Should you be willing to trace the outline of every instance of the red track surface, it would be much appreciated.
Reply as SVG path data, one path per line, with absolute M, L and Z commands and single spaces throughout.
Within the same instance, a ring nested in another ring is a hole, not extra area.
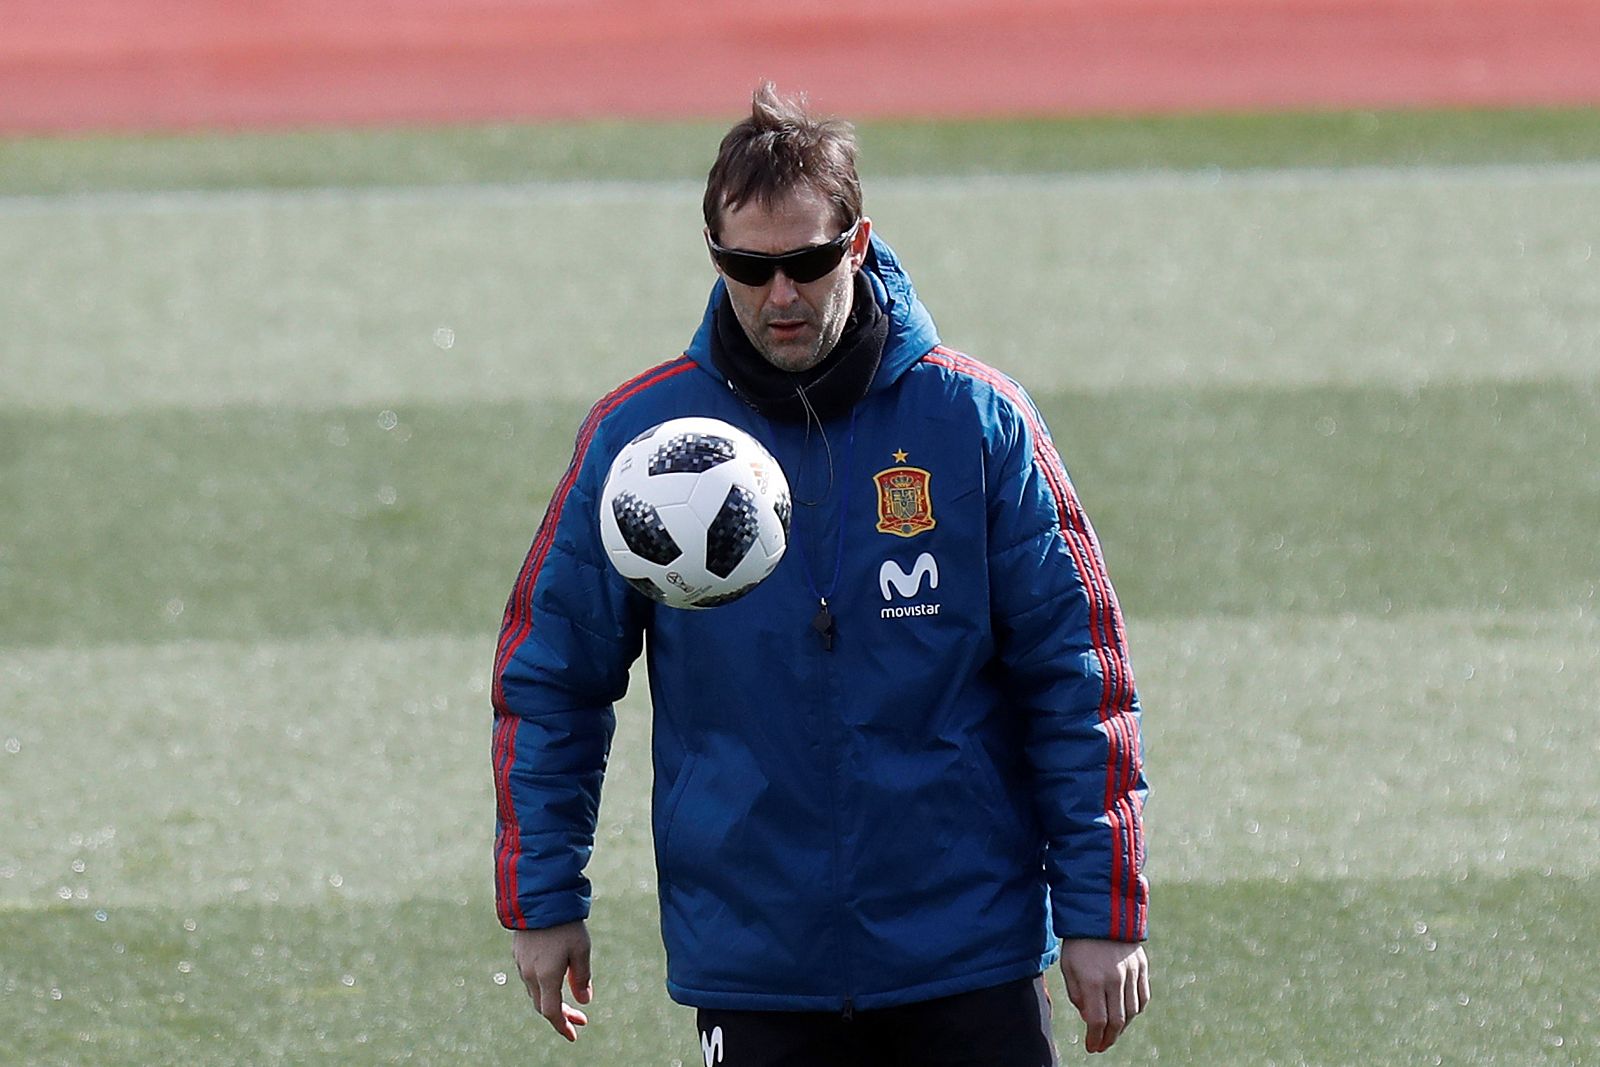
M 817 0 L 774 7 L 726 0 L 0 0 L 0 133 L 207 127 L 425 123 L 511 119 L 732 116 L 758 79 L 770 76 L 784 89 L 806 89 L 819 108 L 856 117 L 1475 105 L 1600 104 L 1600 4 L 1593 0 Z

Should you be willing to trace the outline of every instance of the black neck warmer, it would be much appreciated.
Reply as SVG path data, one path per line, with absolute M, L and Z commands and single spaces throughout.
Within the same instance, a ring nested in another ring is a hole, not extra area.
M 845 415 L 868 391 L 880 363 L 888 334 L 889 319 L 879 307 L 864 276 L 856 274 L 852 309 L 837 345 L 818 365 L 804 372 L 788 372 L 771 365 L 754 346 L 739 323 L 726 293 L 716 306 L 710 357 L 735 394 L 764 416 L 786 422 L 806 422 L 808 402 L 817 419 L 825 421 Z

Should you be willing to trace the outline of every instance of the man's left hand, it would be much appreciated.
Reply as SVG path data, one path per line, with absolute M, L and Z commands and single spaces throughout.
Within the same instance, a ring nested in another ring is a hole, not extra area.
M 1104 940 L 1078 939 L 1063 942 L 1061 966 L 1069 998 L 1086 1023 L 1085 1048 L 1088 1053 L 1102 1052 L 1111 1047 L 1135 1016 L 1145 1009 L 1150 999 L 1149 966 L 1142 944 Z

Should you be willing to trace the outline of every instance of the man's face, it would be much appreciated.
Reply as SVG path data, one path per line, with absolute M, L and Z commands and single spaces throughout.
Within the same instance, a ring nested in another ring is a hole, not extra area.
M 820 363 L 833 349 L 843 330 L 852 306 L 854 275 L 864 261 L 870 236 L 870 220 L 863 219 L 844 257 L 832 272 L 811 282 L 795 283 L 780 270 L 764 285 L 750 286 L 724 275 L 732 307 L 748 338 L 768 362 L 784 371 L 804 371 Z M 825 243 L 840 236 L 832 204 L 816 191 L 802 186 L 770 207 L 753 201 L 723 212 L 717 242 L 727 249 L 775 255 Z

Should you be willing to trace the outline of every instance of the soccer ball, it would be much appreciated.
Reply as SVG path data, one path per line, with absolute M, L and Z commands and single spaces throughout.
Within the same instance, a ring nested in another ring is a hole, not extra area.
M 692 417 L 669 420 L 649 429 L 623 447 L 612 462 L 600 496 L 598 508 L 602 541 L 611 564 L 632 586 L 659 603 L 676 608 L 711 608 L 744 596 L 772 572 L 786 549 L 792 507 L 788 483 L 779 465 L 758 441 L 733 425 L 712 418 Z

